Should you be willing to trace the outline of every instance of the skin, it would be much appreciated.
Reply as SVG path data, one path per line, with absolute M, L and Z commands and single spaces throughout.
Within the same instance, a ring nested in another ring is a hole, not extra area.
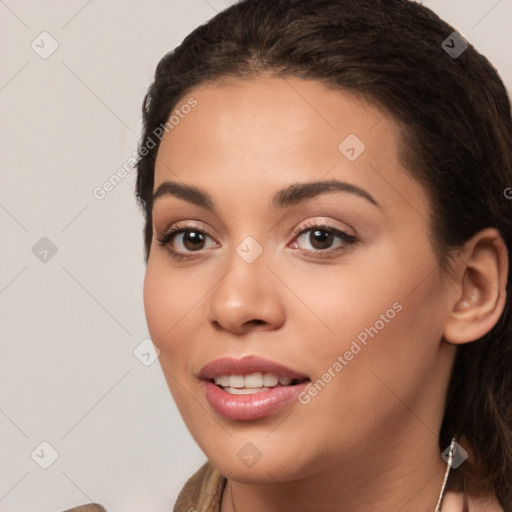
M 155 166 L 155 191 L 166 179 L 197 186 L 210 194 L 218 208 L 215 213 L 171 195 L 161 196 L 153 205 L 153 230 L 157 237 L 179 222 L 206 233 L 204 248 L 184 244 L 184 235 L 177 235 L 171 247 L 190 258 L 179 262 L 153 238 L 144 287 L 145 309 L 151 338 L 161 352 L 159 359 L 173 397 L 192 436 L 216 468 L 228 478 L 221 511 L 388 511 L 433 512 L 447 467 L 437 447 L 445 396 L 457 344 L 475 340 L 492 327 L 503 310 L 507 252 L 498 234 L 490 229 L 478 235 L 457 253 L 452 274 L 441 273 L 429 236 L 430 202 L 423 188 L 400 163 L 399 128 L 390 116 L 346 92 L 330 90 L 316 81 L 263 77 L 253 80 L 227 80 L 196 88 L 189 93 L 199 104 L 162 138 Z M 269 417 L 251 421 L 226 420 L 211 409 L 197 375 L 206 363 L 223 356 L 259 355 L 309 375 L 314 383 L 345 353 L 360 332 L 373 325 L 397 301 L 403 308 L 306 406 L 295 401 Z M 349 192 L 332 192 L 280 211 L 268 209 L 269 197 L 293 183 L 328 179 L 347 182 L 367 191 L 379 205 Z M 323 250 L 308 233 L 295 237 L 294 229 L 313 225 L 316 220 L 355 236 L 358 242 L 349 245 L 335 237 Z M 355 161 L 349 161 L 337 147 L 350 134 L 355 134 L 367 147 Z M 254 262 L 248 264 L 235 250 L 248 235 L 254 238 L 264 250 Z M 236 454 L 249 441 L 263 454 L 260 460 L 248 469 Z M 331 256 L 314 254 L 315 249 Z

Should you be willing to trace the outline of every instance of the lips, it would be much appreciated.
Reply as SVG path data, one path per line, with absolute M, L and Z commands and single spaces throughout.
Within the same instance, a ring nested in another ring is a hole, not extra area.
M 241 359 L 227 358 L 218 359 L 204 366 L 198 375 L 204 382 L 204 388 L 205 396 L 211 407 L 220 415 L 229 420 L 252 420 L 265 417 L 278 412 L 300 394 L 311 380 L 306 375 L 281 364 L 255 356 L 247 356 Z
M 307 375 L 294 370 L 279 363 L 256 356 L 247 356 L 238 359 L 227 357 L 215 360 L 205 365 L 199 373 L 199 378 L 206 380 L 211 380 L 224 375 L 242 375 L 244 376 L 258 372 L 275 374 L 279 377 L 287 377 L 293 380 L 301 381 L 309 379 Z

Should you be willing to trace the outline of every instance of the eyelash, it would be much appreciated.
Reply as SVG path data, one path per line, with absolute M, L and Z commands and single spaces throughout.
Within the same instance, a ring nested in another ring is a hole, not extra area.
M 316 256 L 323 257 L 331 256 L 333 252 L 337 253 L 347 245 L 351 245 L 357 242 L 357 238 L 343 231 L 324 223 L 314 223 L 304 226 L 293 234 L 294 240 L 305 233 L 314 229 L 323 231 L 336 236 L 343 242 L 343 246 L 333 250 L 307 250 L 307 252 L 312 253 Z M 160 246 L 167 247 L 172 258 L 179 261 L 191 258 L 191 256 L 182 254 L 171 248 L 170 243 L 175 235 L 192 231 L 209 237 L 213 239 L 208 233 L 191 225 L 177 225 L 161 235 L 157 236 L 157 240 Z M 199 253 L 201 251 L 192 251 L 195 252 Z

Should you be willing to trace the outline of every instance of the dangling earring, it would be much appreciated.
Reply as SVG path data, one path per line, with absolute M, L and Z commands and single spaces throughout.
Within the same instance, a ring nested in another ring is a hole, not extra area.
M 441 512 L 441 505 L 445 490 L 448 478 L 450 473 L 451 467 L 455 453 L 455 438 L 452 439 L 449 449 L 447 461 L 447 466 L 441 490 L 436 507 L 434 512 Z

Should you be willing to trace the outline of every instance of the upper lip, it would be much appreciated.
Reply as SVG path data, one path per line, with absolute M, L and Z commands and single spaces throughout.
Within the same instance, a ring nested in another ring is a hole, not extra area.
M 200 379 L 209 380 L 222 375 L 247 375 L 258 372 L 267 373 L 272 373 L 280 377 L 287 377 L 300 380 L 309 379 L 305 374 L 301 373 L 279 363 L 253 355 L 249 355 L 238 359 L 230 357 L 223 357 L 206 364 L 201 370 L 199 374 Z

